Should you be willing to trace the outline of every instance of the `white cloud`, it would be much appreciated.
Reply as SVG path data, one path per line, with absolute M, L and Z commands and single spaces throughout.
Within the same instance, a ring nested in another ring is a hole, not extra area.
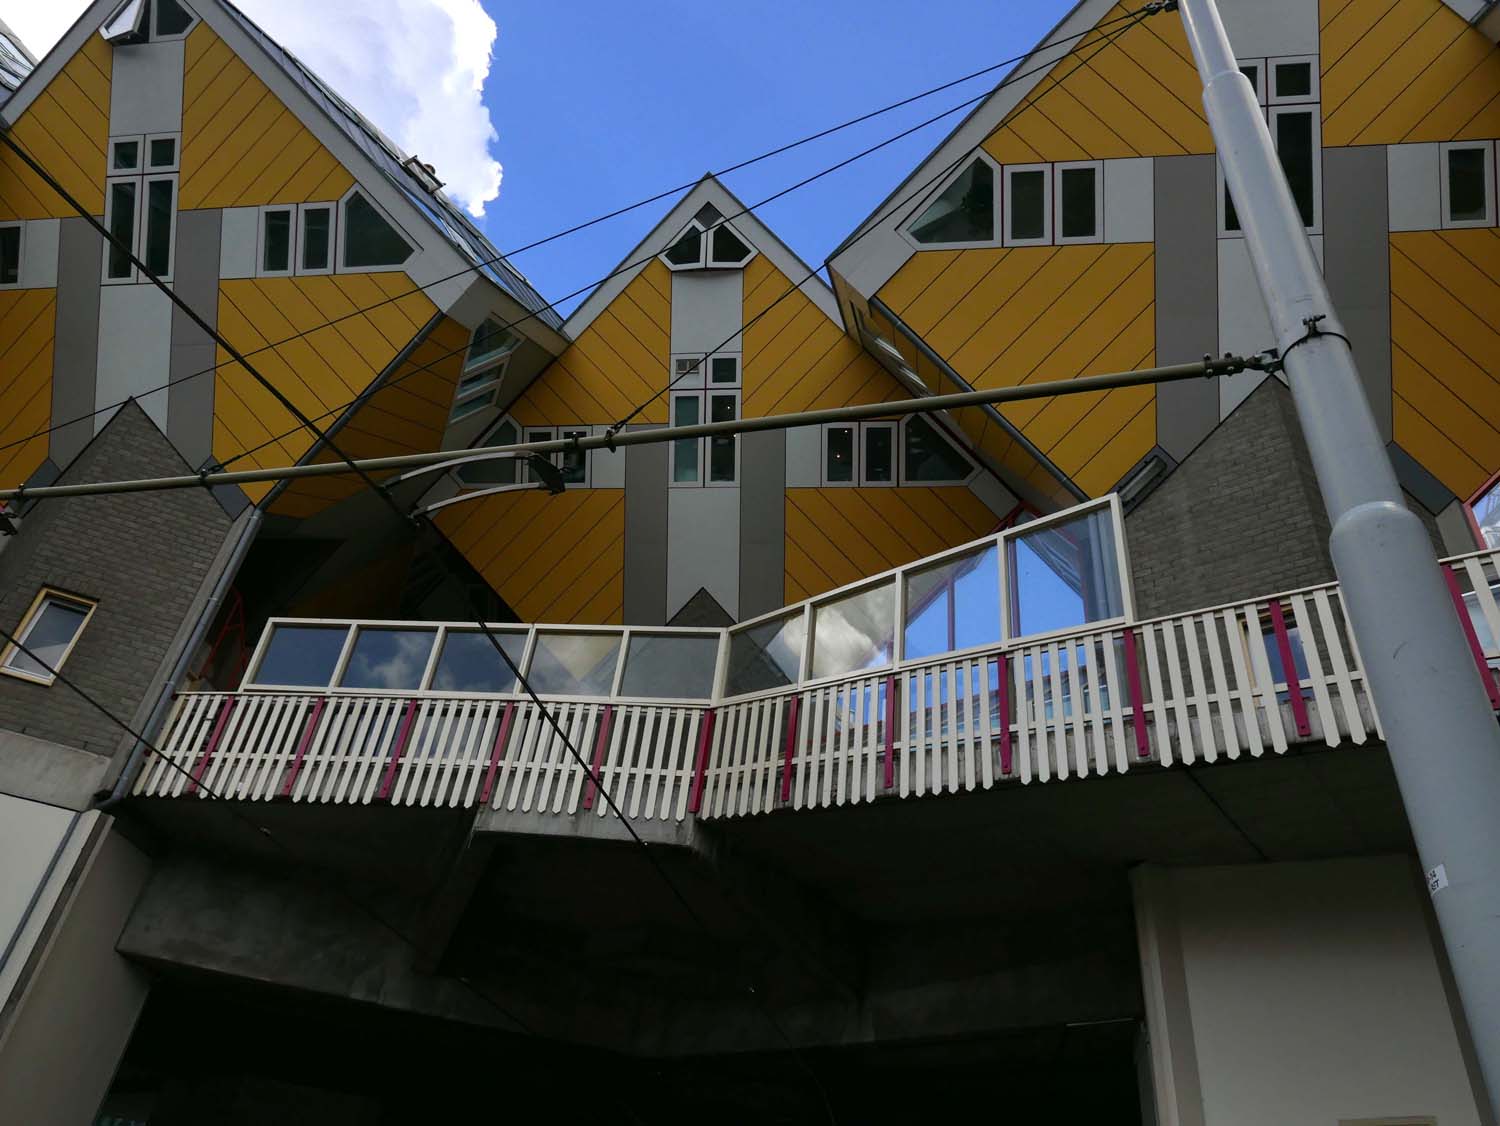
M 240 7 L 278 41 L 294 53 L 405 150 L 434 165 L 449 194 L 477 217 L 498 194 L 503 170 L 488 150 L 497 135 L 481 96 L 499 29 L 477 0 L 322 0 L 314 5 L 301 0 L 240 0 Z M 0 0 L 0 15 L 39 57 L 64 33 L 84 6 L 76 0 Z

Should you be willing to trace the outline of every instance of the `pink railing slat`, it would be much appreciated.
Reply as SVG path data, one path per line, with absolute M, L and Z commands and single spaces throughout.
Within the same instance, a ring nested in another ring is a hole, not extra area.
M 1282 605 L 1280 599 L 1273 599 L 1268 604 L 1290 702 L 1298 735 L 1304 738 L 1311 736 L 1311 728 L 1302 687 L 1296 667 Z M 1311 639 L 1304 639 L 1304 644 L 1308 644 Z
M 592 809 L 598 784 L 595 780 L 599 778 L 603 763 L 613 718 L 614 706 L 606 704 L 603 709 L 591 768 L 581 807 L 587 810 Z
M 238 696 L 229 696 L 221 703 L 207 747 L 194 768 L 191 780 L 186 788 L 186 793 L 195 793 L 211 759 L 217 749 L 227 723 L 239 700 Z
M 277 796 L 281 798 L 290 798 L 295 782 L 302 768 L 303 762 L 316 731 L 323 712 L 328 702 L 328 697 L 319 697 L 315 703 L 306 723 L 295 752 Z
M 1145 704 L 1142 690 L 1140 670 L 1137 658 L 1137 644 L 1134 628 L 1126 628 L 1123 632 L 1127 682 L 1132 714 L 1132 725 L 1138 758 L 1150 758 L 1150 747 L 1145 714 Z
M 998 698 L 998 716 L 1000 731 L 1000 760 L 1002 775 L 1009 776 L 1013 769 L 1013 752 L 1010 720 L 1009 677 L 1009 664 L 1006 654 L 1000 653 L 997 660 Z
M 800 694 L 794 694 L 791 698 L 788 710 L 788 723 L 784 746 L 784 756 L 780 795 L 781 803 L 788 803 L 791 797 L 794 769 L 794 758 L 797 742 L 797 732 L 801 699 Z
M 1464 603 L 1462 591 L 1453 567 L 1445 564 L 1443 568 L 1444 577 L 1477 668 L 1492 707 L 1500 709 L 1500 688 L 1486 658 L 1477 636 L 1472 620 Z
M 895 739 L 897 682 L 894 676 L 886 677 L 886 702 L 884 712 L 884 760 L 883 787 L 888 790 L 895 787 Z
M 494 781 L 506 748 L 516 706 L 515 702 L 509 702 L 505 706 L 500 726 L 495 738 L 490 755 L 486 774 L 477 803 L 482 806 L 488 804 L 493 789 Z
M 711 707 L 705 711 L 699 727 L 699 736 L 695 759 L 694 776 L 690 792 L 689 811 L 695 814 L 700 813 L 713 730 L 715 725 L 715 710 Z
M 386 801 L 390 798 L 419 705 L 416 700 L 407 700 L 403 706 L 403 716 L 395 743 L 377 795 L 377 800 Z

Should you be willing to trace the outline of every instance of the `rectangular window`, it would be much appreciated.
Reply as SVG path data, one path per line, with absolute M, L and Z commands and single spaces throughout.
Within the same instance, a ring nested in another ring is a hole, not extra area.
M 1269 88 L 1267 101 L 1272 104 L 1315 101 L 1319 99 L 1319 74 L 1316 56 L 1270 58 L 1266 63 L 1269 74 Z
M 1007 534 L 1006 578 L 1008 586 L 1009 636 L 1013 638 L 1074 628 L 1093 622 L 1126 617 L 1127 606 L 1122 577 L 1124 571 L 1115 526 L 1115 510 L 1112 502 L 1083 513 L 1025 525 L 1021 531 Z
M 526 443 L 535 443 L 551 441 L 557 436 L 552 428 L 533 428 L 527 430 L 525 439 Z M 528 467 L 525 474 L 526 482 L 537 484 L 543 483 L 542 478 L 533 470 Z M 539 456 L 549 459 L 556 463 L 555 455 L 540 454 Z
M 862 424 L 862 442 L 861 485 L 894 485 L 896 477 L 896 422 L 868 422 Z
M 715 355 L 709 359 L 709 384 L 716 386 L 737 386 L 740 381 L 740 358 L 736 355 Z
M 1315 110 L 1299 108 L 1294 110 L 1273 109 L 1271 121 L 1274 142 L 1294 200 L 1305 227 L 1314 228 L 1318 227 L 1317 200 L 1320 179 L 1317 166 L 1321 156 L 1314 120 Z
M 145 180 L 146 196 L 145 222 L 141 258 L 149 272 L 165 280 L 170 278 L 172 273 L 172 241 L 176 186 L 175 176 Z
M 0 225 L 0 287 L 14 287 L 20 284 L 23 226 L 18 222 Z
M 1059 225 L 1058 242 L 1063 243 L 1100 241 L 1102 237 L 1100 219 L 1102 208 L 1102 166 L 1096 162 L 1058 165 L 1055 204 Z
M 1051 166 L 1043 165 L 1008 166 L 1005 170 L 1004 208 L 1007 245 L 1024 245 L 1048 243 L 1051 239 L 1049 178 Z
M 672 356 L 671 385 L 673 389 L 702 388 L 705 383 L 705 369 L 706 357 L 702 354 L 681 354 Z
M 560 467 L 564 482 L 569 485 L 588 486 L 588 450 L 564 450 L 560 456 Z M 588 437 L 590 432 L 587 428 L 563 429 L 559 434 L 560 439 L 581 438 Z
M 95 601 L 64 594 L 44 587 L 37 596 L 14 634 L 20 645 L 8 644 L 0 658 L 0 672 L 44 684 L 51 684 L 73 648 L 96 607 Z
M 332 267 L 334 211 L 332 204 L 304 204 L 299 209 L 298 247 L 297 254 L 298 272 L 304 274 L 319 274 L 331 272 Z
M 291 273 L 294 208 L 286 207 L 263 208 L 261 216 L 261 250 L 259 262 L 261 275 L 282 275 Z
M 824 427 L 824 471 L 823 480 L 825 485 L 854 484 L 857 476 L 856 453 L 856 438 L 858 427 L 852 424 L 833 424 Z
M 1255 90 L 1258 103 L 1264 107 L 1266 103 L 1265 68 L 1264 60 L 1242 60 L 1239 64 L 1239 70 L 1247 79 Z
M 111 172 L 134 172 L 140 169 L 140 152 L 142 141 L 139 137 L 111 141 Z
M 147 170 L 157 172 L 177 171 L 178 167 L 178 136 L 174 134 L 151 135 L 145 139 L 147 158 Z
M 700 444 L 699 439 L 680 439 L 673 442 L 671 460 L 671 482 L 675 485 L 695 485 L 701 483 Z M 673 426 L 685 426 L 701 423 L 702 397 L 699 393 L 673 393 L 671 405 L 671 422 Z
M 136 178 L 109 181 L 106 202 L 106 227 L 112 239 L 105 247 L 106 265 L 106 279 L 112 281 L 127 281 L 135 279 L 135 269 L 130 257 L 136 245 L 137 206 L 140 184 Z
M 1448 228 L 1477 227 L 1494 225 L 1493 147 L 1491 142 L 1475 143 L 1443 144 L 1440 169 L 1443 227 Z
M 709 484 L 733 484 L 737 482 L 738 459 L 738 435 L 721 435 L 707 438 L 708 452 Z M 738 416 L 738 392 L 722 392 L 708 394 L 709 422 L 734 421 Z

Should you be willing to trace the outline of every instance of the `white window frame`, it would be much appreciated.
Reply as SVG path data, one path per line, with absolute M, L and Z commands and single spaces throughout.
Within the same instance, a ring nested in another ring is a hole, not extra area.
M 583 480 L 579 482 L 565 482 L 565 489 L 592 489 L 592 450 L 580 450 L 583 456 Z M 592 427 L 580 424 L 558 426 L 555 431 L 558 439 L 565 439 L 575 434 L 581 437 L 591 437 L 593 432 Z M 563 469 L 566 451 L 560 451 L 551 458 L 560 473 Z
M 742 365 L 742 356 L 740 352 L 721 351 L 707 355 L 701 367 L 705 387 L 710 390 L 730 390 L 742 387 L 743 370 Z M 727 382 L 716 382 L 713 378 L 713 368 L 714 360 L 729 359 L 734 362 L 734 380 Z
M 969 473 L 960 479 L 934 480 L 913 480 L 909 471 L 905 441 L 906 430 L 916 415 L 909 415 L 902 419 L 899 427 L 897 452 L 899 460 L 898 480 L 903 484 L 915 487 L 941 487 L 966 485 L 973 480 L 978 471 L 977 463 L 951 436 L 946 426 L 932 414 L 922 415 L 932 428 L 970 467 Z
M 1495 171 L 1495 146 L 1493 140 L 1446 142 L 1439 145 L 1440 220 L 1443 229 L 1458 229 L 1492 227 L 1496 222 Z M 1478 149 L 1485 155 L 1483 160 L 1485 200 L 1485 217 L 1480 220 L 1455 220 L 1450 217 L 1451 213 L 1449 192 L 1450 182 L 1450 172 L 1448 155 L 1452 150 Z
M 171 202 L 168 237 L 169 241 L 167 270 L 157 276 L 163 281 L 173 281 L 175 265 L 178 189 L 178 172 L 157 172 L 108 176 L 105 182 L 105 206 L 104 225 L 107 231 L 113 231 L 114 210 L 112 189 L 115 184 L 130 182 L 136 186 L 129 251 L 139 260 L 144 261 L 147 211 L 146 203 L 151 185 L 158 182 L 171 182 Z M 109 259 L 113 243 L 106 237 L 103 241 L 101 264 L 101 283 L 108 285 L 133 284 L 149 280 L 142 277 L 141 270 L 132 261 L 125 276 L 115 277 L 109 276 Z
M 10 667 L 10 660 L 21 651 L 17 645 L 8 643 L 0 653 L 0 674 L 43 685 L 50 685 L 56 681 L 55 671 L 62 668 L 88 625 L 98 605 L 97 600 L 71 594 L 49 586 L 42 586 L 13 634 L 22 645 L 27 643 L 31 632 L 40 618 L 42 610 L 49 601 L 68 603 L 75 607 L 86 607 L 85 615 L 62 654 L 53 665 L 54 674 L 38 674 Z
M 190 20 L 185 30 L 179 33 L 163 35 L 157 33 L 156 26 L 159 15 L 158 5 L 153 4 L 151 12 L 151 25 L 148 29 L 148 37 L 150 42 L 167 42 L 185 39 L 200 23 L 201 19 L 192 6 L 183 0 L 176 1 L 189 14 Z
M 423 253 L 423 245 L 391 216 L 370 190 L 355 182 L 337 201 L 335 221 L 336 235 L 334 254 L 335 273 L 361 273 L 402 272 Z M 345 251 L 343 235 L 345 231 L 345 207 L 355 193 L 360 194 L 365 200 L 412 248 L 411 254 L 401 263 L 393 265 L 363 266 L 349 267 L 345 260 Z
M 108 179 L 119 179 L 145 175 L 147 155 L 145 135 L 137 134 L 133 135 L 114 135 L 108 139 Z M 115 166 L 116 148 L 118 144 L 132 142 L 137 145 L 137 165 L 133 168 L 120 168 Z
M 1053 166 L 1052 185 L 1052 218 L 1055 226 L 1056 244 L 1061 245 L 1102 243 L 1104 222 L 1104 173 L 1103 162 L 1098 160 L 1058 162 Z M 1068 237 L 1063 236 L 1063 203 L 1062 190 L 1063 172 L 1068 169 L 1092 169 L 1094 173 L 1095 219 L 1095 230 L 1092 235 Z
M 670 360 L 669 387 L 674 391 L 701 390 L 706 386 L 708 363 L 707 353 L 671 353 Z M 696 363 L 696 368 L 682 368 L 682 363 Z
M 25 271 L 25 256 L 27 236 L 26 231 L 26 223 L 23 219 L 0 222 L 0 230 L 15 228 L 18 232 L 16 275 L 16 281 L 12 283 L 0 282 L 0 290 L 12 290 L 24 288 L 26 280 Z
M 861 481 L 862 459 L 862 425 L 858 422 L 825 423 L 821 428 L 820 439 L 820 483 L 823 488 L 836 488 L 857 487 Z M 837 481 L 830 478 L 829 473 L 831 436 L 834 431 L 845 429 L 852 431 L 850 479 L 846 481 Z
M 517 423 L 521 444 L 543 441 L 553 441 L 557 439 L 558 428 L 549 426 L 528 426 Z M 517 478 L 518 482 L 529 484 L 539 484 L 543 483 L 527 463 L 529 458 L 524 454 L 518 461 L 518 469 Z M 556 465 L 558 460 L 550 455 L 547 459 Z
M 1319 59 L 1317 55 L 1300 55 L 1296 56 L 1271 57 L 1259 61 L 1262 67 L 1262 87 L 1259 92 L 1262 104 L 1270 106 L 1281 105 L 1293 105 L 1320 102 L 1321 98 Z M 1310 93 L 1297 95 L 1280 95 L 1275 88 L 1274 72 L 1278 65 L 1295 64 L 1308 63 L 1310 76 Z
M 333 274 L 338 246 L 338 205 L 331 201 L 304 203 L 297 206 L 294 221 L 293 246 L 293 271 L 300 276 L 316 276 Z M 322 268 L 310 268 L 305 266 L 303 260 L 305 233 L 305 215 L 309 211 L 326 210 L 329 214 L 329 244 L 327 265 Z
M 1268 60 L 1264 57 L 1257 58 L 1240 58 L 1236 60 L 1238 67 L 1255 66 L 1257 75 L 1254 85 L 1258 104 L 1264 108 L 1267 103 L 1267 66 Z
M 972 164 L 973 160 L 967 160 L 943 179 L 940 185 L 926 195 L 908 215 L 898 229 L 901 236 L 912 248 L 919 251 L 992 247 L 1004 246 L 1005 229 L 1002 222 L 1006 213 L 1002 198 L 1005 194 L 1006 182 L 1003 166 L 981 148 L 973 155 L 990 166 L 996 187 L 993 197 L 993 209 L 994 235 L 993 239 L 955 242 L 921 242 L 911 232 L 911 228 L 926 211 Z
M 701 439 L 701 474 L 704 486 L 718 488 L 738 486 L 740 481 L 740 462 L 741 452 L 740 435 L 731 435 L 734 454 L 734 469 L 732 479 L 725 481 L 716 481 L 711 478 L 710 456 L 712 439 L 708 437 Z M 706 423 L 712 421 L 712 402 L 714 398 L 732 397 L 734 404 L 734 419 L 742 418 L 742 397 L 739 389 L 709 387 L 703 393 L 704 402 L 702 419 Z
M 1002 230 L 1004 247 L 1014 247 L 1051 245 L 1054 225 L 1052 185 L 1053 181 L 1053 165 L 1049 163 L 1007 165 L 1003 166 L 1001 215 L 1006 221 Z M 1042 196 L 1044 204 L 1044 218 L 1042 237 L 1030 239 L 1012 238 L 1008 220 L 1013 216 L 1012 189 L 1013 178 L 1017 173 L 1040 171 L 1044 177 Z
M 167 173 L 180 171 L 181 145 L 181 132 L 163 132 L 143 135 L 141 149 L 142 175 L 156 176 Z M 159 140 L 171 140 L 173 144 L 173 159 L 168 165 L 156 166 L 150 164 L 150 154 L 152 142 Z M 118 138 L 124 140 L 133 138 Z
M 146 256 L 147 201 L 150 187 L 155 182 L 169 181 L 171 185 L 171 200 L 168 239 L 168 269 L 158 277 L 163 281 L 172 281 L 175 275 L 175 257 L 177 246 L 177 230 L 179 175 L 175 172 L 149 172 L 141 177 L 142 187 L 138 203 L 139 215 L 138 248 L 135 253 L 144 263 Z
M 868 421 L 860 423 L 856 452 L 859 470 L 858 480 L 861 487 L 896 487 L 900 482 L 900 463 L 902 434 L 897 419 L 887 421 Z M 891 479 L 887 481 L 878 481 L 869 479 L 868 473 L 867 434 L 878 430 L 887 430 L 891 432 Z
M 659 260 L 673 272 L 704 269 L 708 260 L 708 239 L 703 226 L 695 217 L 684 225 L 667 243 L 658 256 Z M 667 257 L 667 252 L 679 242 L 692 228 L 698 229 L 700 246 L 698 258 L 695 262 L 678 264 L 670 261 Z
M 704 269 L 732 270 L 743 269 L 757 256 L 758 251 L 747 237 L 733 225 L 726 220 L 721 220 L 705 232 L 703 240 L 703 253 Z M 721 228 L 727 228 L 748 250 L 747 256 L 737 262 L 721 262 L 714 260 L 712 252 L 712 243 L 715 232 Z
M 1304 229 L 1310 235 L 1322 235 L 1323 203 L 1321 114 L 1319 103 L 1303 100 L 1268 107 L 1268 125 L 1273 144 L 1276 138 L 1276 122 L 1279 117 L 1290 114 L 1308 114 L 1311 122 L 1311 149 L 1313 216 L 1313 223 Z
M 297 261 L 298 241 L 298 206 L 294 204 L 273 204 L 262 206 L 259 210 L 257 221 L 256 260 L 256 277 L 285 277 L 294 275 Z M 289 214 L 287 266 L 283 271 L 266 268 L 265 255 L 267 232 L 267 219 L 270 214 L 284 212 Z
M 704 439 L 675 439 L 668 444 L 667 475 L 669 486 L 674 488 L 701 487 L 706 477 L 706 453 Z M 693 480 L 677 481 L 675 475 L 675 454 L 680 441 L 694 441 L 696 446 L 696 476 Z M 676 426 L 676 403 L 683 398 L 694 398 L 699 404 L 699 424 L 705 420 L 706 403 L 703 390 L 696 389 L 673 390 L 669 394 L 668 426 Z

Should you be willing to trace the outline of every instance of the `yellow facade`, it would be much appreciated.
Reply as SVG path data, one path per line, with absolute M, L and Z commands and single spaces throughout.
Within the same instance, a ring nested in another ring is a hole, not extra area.
M 11 137 L 92 214 L 104 213 L 104 185 L 109 128 L 111 56 L 109 45 L 92 36 L 34 99 L 11 130 Z M 54 218 L 74 215 L 74 210 L 7 148 L 0 152 L 0 220 Z
M 56 294 L 52 289 L 0 291 L 0 403 L 6 404 L 0 411 L 0 482 L 10 485 L 24 482 L 47 458 L 48 438 L 44 432 L 50 424 Z

